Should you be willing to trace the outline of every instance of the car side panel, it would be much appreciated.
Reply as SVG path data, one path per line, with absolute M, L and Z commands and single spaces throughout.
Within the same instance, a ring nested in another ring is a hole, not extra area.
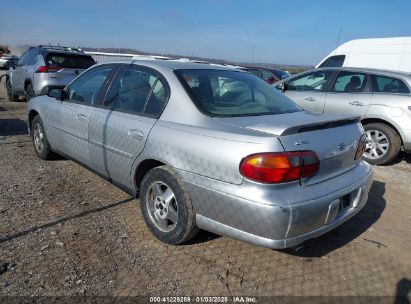
M 400 135 L 405 149 L 410 151 L 411 147 L 411 110 L 407 107 L 411 106 L 411 96 L 403 94 L 383 94 L 374 93 L 372 97 L 372 101 L 363 119 L 371 118 L 384 120 L 393 125 Z
M 262 133 L 251 131 L 249 135 L 239 134 L 237 135 L 233 133 L 178 124 L 159 120 L 154 126 L 147 141 L 146 146 L 143 152 L 136 161 L 132 172 L 135 172 L 136 168 L 141 161 L 145 159 L 153 159 L 158 160 L 174 168 L 199 174 L 206 177 L 231 183 L 238 184 L 242 183 L 243 179 L 239 172 L 239 166 L 242 159 L 246 156 L 254 153 L 263 152 L 280 152 L 285 151 L 276 137 Z
M 288 97 L 298 105 L 305 110 L 316 113 L 322 113 L 324 106 L 327 94 L 326 92 L 304 91 L 290 91 L 285 91 L 285 95 Z
M 369 105 L 371 101 L 371 93 L 355 93 L 333 92 L 327 92 L 326 102 L 322 113 L 327 114 L 340 114 L 340 113 L 357 115 L 363 117 L 366 112 Z

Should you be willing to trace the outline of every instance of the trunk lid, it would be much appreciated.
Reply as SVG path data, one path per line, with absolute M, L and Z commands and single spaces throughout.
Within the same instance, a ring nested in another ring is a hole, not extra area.
M 351 115 L 324 115 L 307 112 L 296 112 L 286 114 L 261 116 L 241 117 L 213 118 L 218 122 L 270 134 L 277 136 L 283 146 L 285 151 L 297 151 L 310 150 L 315 152 L 318 156 L 320 160 L 320 168 L 316 175 L 302 182 L 307 185 L 320 182 L 341 174 L 353 168 L 359 161 L 354 159 L 358 141 L 363 132 L 363 130 L 358 118 Z

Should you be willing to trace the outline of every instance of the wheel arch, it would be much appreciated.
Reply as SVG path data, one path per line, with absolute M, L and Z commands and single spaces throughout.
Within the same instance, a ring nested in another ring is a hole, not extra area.
M 35 117 L 39 115 L 39 114 L 36 110 L 32 109 L 29 112 L 28 119 L 29 129 L 31 134 L 32 122 L 34 118 Z
M 361 123 L 364 125 L 372 123 L 381 123 L 386 125 L 390 127 L 397 133 L 400 138 L 401 141 L 401 145 L 403 145 L 403 142 L 401 134 L 398 130 L 398 128 L 394 125 L 388 121 L 380 118 L 365 118 L 361 120 Z
M 10 82 L 11 87 L 13 87 L 13 83 L 11 75 L 8 73 L 1 76 L 4 77 L 4 83 L 6 87 L 7 81 L 11 81 Z
M 5 80 L 4 81 L 5 84 L 6 82 L 7 81 L 9 77 L 8 74 L 2 74 L 4 75 L 0 75 L 0 83 L 4 77 Z
M 166 165 L 165 163 L 156 159 L 145 159 L 139 163 L 134 173 L 134 185 L 137 192 L 139 188 L 142 181 L 144 177 L 151 169 L 162 166 Z
M 32 80 L 30 78 L 26 78 L 24 82 L 24 90 L 26 90 L 27 86 L 30 84 L 32 84 Z

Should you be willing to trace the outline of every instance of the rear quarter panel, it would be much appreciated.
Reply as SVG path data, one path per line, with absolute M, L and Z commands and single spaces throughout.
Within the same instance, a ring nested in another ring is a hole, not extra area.
M 374 93 L 372 97 L 372 101 L 365 114 L 364 119 L 370 118 L 375 119 L 380 119 L 386 121 L 393 126 L 394 126 L 400 135 L 404 143 L 411 143 L 411 112 L 409 108 L 407 108 L 411 106 L 411 95 L 399 94 L 376 94 Z
M 246 156 L 254 153 L 263 152 L 282 152 L 283 148 L 277 137 L 258 132 L 245 130 L 233 127 L 227 127 L 227 130 L 198 127 L 163 121 L 158 121 L 151 131 L 144 150 L 137 160 L 135 166 L 136 168 L 140 162 L 146 159 L 156 159 L 174 168 L 196 174 L 213 179 L 235 184 L 241 184 L 243 179 L 239 171 L 239 166 L 242 159 Z

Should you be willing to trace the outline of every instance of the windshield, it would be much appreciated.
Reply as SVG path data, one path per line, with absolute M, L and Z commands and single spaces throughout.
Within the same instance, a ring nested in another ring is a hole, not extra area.
M 217 70 L 179 70 L 175 72 L 191 97 L 200 110 L 211 116 L 242 116 L 265 115 L 280 114 L 301 111 L 299 107 L 284 95 L 271 86 L 263 80 L 251 74 L 239 71 Z
M 91 56 L 85 55 L 57 54 L 59 53 L 50 53 L 47 57 L 47 65 L 51 66 L 57 66 L 62 68 L 85 69 L 86 69 L 95 64 L 95 62 Z

